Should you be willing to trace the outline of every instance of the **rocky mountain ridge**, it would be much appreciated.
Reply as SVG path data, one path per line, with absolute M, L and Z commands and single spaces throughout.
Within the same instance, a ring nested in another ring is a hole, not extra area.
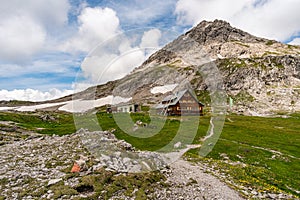
M 110 95 L 131 98 L 133 102 L 151 106 L 161 101 L 162 98 L 171 93 L 155 93 L 151 92 L 153 88 L 173 84 L 179 85 L 174 91 L 178 91 L 187 85 L 194 90 L 200 100 L 208 107 L 211 105 L 210 99 L 211 95 L 209 89 L 210 85 L 217 81 L 213 79 L 218 77 L 219 81 L 219 87 L 226 92 L 228 105 L 229 98 L 233 98 L 232 112 L 249 115 L 264 115 L 275 114 L 281 112 L 289 112 L 300 111 L 300 46 L 287 45 L 276 41 L 257 37 L 233 27 L 227 22 L 220 20 L 216 20 L 212 22 L 204 21 L 193 28 L 150 56 L 142 65 L 123 78 L 100 85 L 89 88 L 84 91 L 55 100 L 44 102 L 41 103 L 48 103 L 67 102 L 78 99 L 83 100 L 91 100 L 104 98 Z M 211 78 L 207 78 L 203 71 L 211 75 Z M 212 66 L 215 70 L 213 73 Z
M 183 55 L 187 52 L 196 53 L 200 50 L 211 58 L 213 59 L 234 58 L 256 58 L 271 55 L 275 56 L 280 55 L 299 55 L 300 49 L 298 46 L 287 45 L 276 41 L 257 37 L 231 26 L 228 22 L 220 20 L 216 20 L 212 22 L 203 21 L 195 27 L 179 37 L 152 55 L 142 64 L 140 68 L 143 68 L 154 61 L 158 64 L 165 64 L 172 60 L 176 60 L 175 58 Z M 196 44 L 201 49 L 194 49 Z
M 137 77 L 143 74 L 144 79 L 139 78 L 134 88 L 139 88 L 138 91 L 143 94 L 146 94 L 145 88 L 149 88 L 160 85 L 179 83 L 186 81 L 190 83 L 200 100 L 209 105 L 209 94 L 207 82 L 214 82 L 214 80 L 206 80 L 201 71 L 204 67 L 210 64 L 216 66 L 223 83 L 222 87 L 226 91 L 228 98 L 235 100 L 231 111 L 248 115 L 262 115 L 275 114 L 279 112 L 292 112 L 300 110 L 300 46 L 287 45 L 276 41 L 257 37 L 236 28 L 231 27 L 229 23 L 219 20 L 211 22 L 204 21 L 149 57 L 144 63 L 121 81 L 124 88 L 132 88 L 132 77 Z M 146 99 L 144 95 L 142 99 L 154 100 L 153 96 L 148 94 L 151 98 Z M 125 92 L 130 95 L 130 90 Z

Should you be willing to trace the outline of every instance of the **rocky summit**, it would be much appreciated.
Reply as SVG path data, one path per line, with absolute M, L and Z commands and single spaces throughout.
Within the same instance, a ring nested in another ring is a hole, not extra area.
M 220 20 L 216 20 L 211 22 L 204 21 L 149 57 L 144 63 L 131 74 L 137 75 L 146 71 L 156 71 L 161 70 L 162 66 L 168 66 L 168 71 L 151 82 L 162 84 L 178 82 L 185 80 L 189 81 L 199 98 L 209 104 L 208 92 L 209 82 L 215 81 L 207 79 L 201 72 L 204 67 L 210 64 L 217 67 L 219 75 L 222 80 L 222 87 L 226 92 L 227 98 L 233 98 L 233 106 L 231 111 L 236 113 L 248 115 L 262 115 L 275 114 L 279 112 L 290 112 L 299 111 L 300 107 L 300 46 L 287 45 L 276 41 L 257 37 L 233 27 L 227 22 Z M 174 73 L 170 73 L 170 68 L 174 70 Z

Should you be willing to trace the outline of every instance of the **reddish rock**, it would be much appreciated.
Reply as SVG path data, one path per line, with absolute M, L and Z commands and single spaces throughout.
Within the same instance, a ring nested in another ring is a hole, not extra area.
M 80 172 L 80 168 L 81 169 L 79 165 L 75 162 L 71 170 L 72 173 L 75 173 Z

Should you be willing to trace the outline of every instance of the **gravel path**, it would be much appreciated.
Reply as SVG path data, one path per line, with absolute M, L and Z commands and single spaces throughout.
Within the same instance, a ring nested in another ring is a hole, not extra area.
M 170 167 L 170 171 L 166 173 L 167 178 L 167 182 L 172 186 L 161 191 L 156 191 L 156 195 L 158 199 L 166 199 L 170 200 L 185 199 L 193 199 L 197 200 L 208 199 L 215 199 L 234 200 L 245 199 L 239 196 L 238 192 L 232 189 L 224 183 L 212 175 L 204 172 L 203 168 L 200 163 L 195 164 L 181 159 L 173 163 Z

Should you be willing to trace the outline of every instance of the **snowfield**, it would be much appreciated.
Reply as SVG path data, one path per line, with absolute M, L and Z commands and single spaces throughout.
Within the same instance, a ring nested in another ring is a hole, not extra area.
M 66 102 L 62 102 L 58 103 L 50 103 L 37 105 L 31 106 L 23 106 L 15 108 L 14 110 L 24 112 L 33 112 L 37 110 L 38 109 L 40 109 L 52 107 L 62 105 L 68 103 Z
M 60 106 L 58 110 L 72 113 L 76 113 L 85 112 L 94 108 L 102 106 L 109 104 L 114 105 L 114 104 L 125 103 L 131 100 L 133 98 L 125 98 L 118 96 L 113 96 L 111 95 L 106 97 L 95 100 L 83 100 L 79 99 L 79 100 L 70 101 L 55 103 L 50 103 L 31 106 L 10 107 L 0 107 L 0 111 L 11 110 L 13 110 L 23 112 L 33 112 L 39 109 L 43 109 L 56 106 Z
M 179 84 L 168 84 L 170 85 L 159 86 L 155 87 L 150 90 L 151 93 L 154 94 L 160 93 L 164 94 L 175 89 L 178 85 Z
M 133 98 L 123 98 L 119 96 L 116 96 L 116 97 L 109 95 L 111 96 L 109 96 L 95 100 L 75 100 L 70 102 L 59 108 L 60 111 L 64 111 L 68 112 L 75 113 L 85 112 L 94 108 L 102 106 L 109 104 L 114 105 L 112 104 L 124 103 L 129 101 Z
M 13 110 L 17 107 L 0 107 L 0 111 L 11 110 Z

